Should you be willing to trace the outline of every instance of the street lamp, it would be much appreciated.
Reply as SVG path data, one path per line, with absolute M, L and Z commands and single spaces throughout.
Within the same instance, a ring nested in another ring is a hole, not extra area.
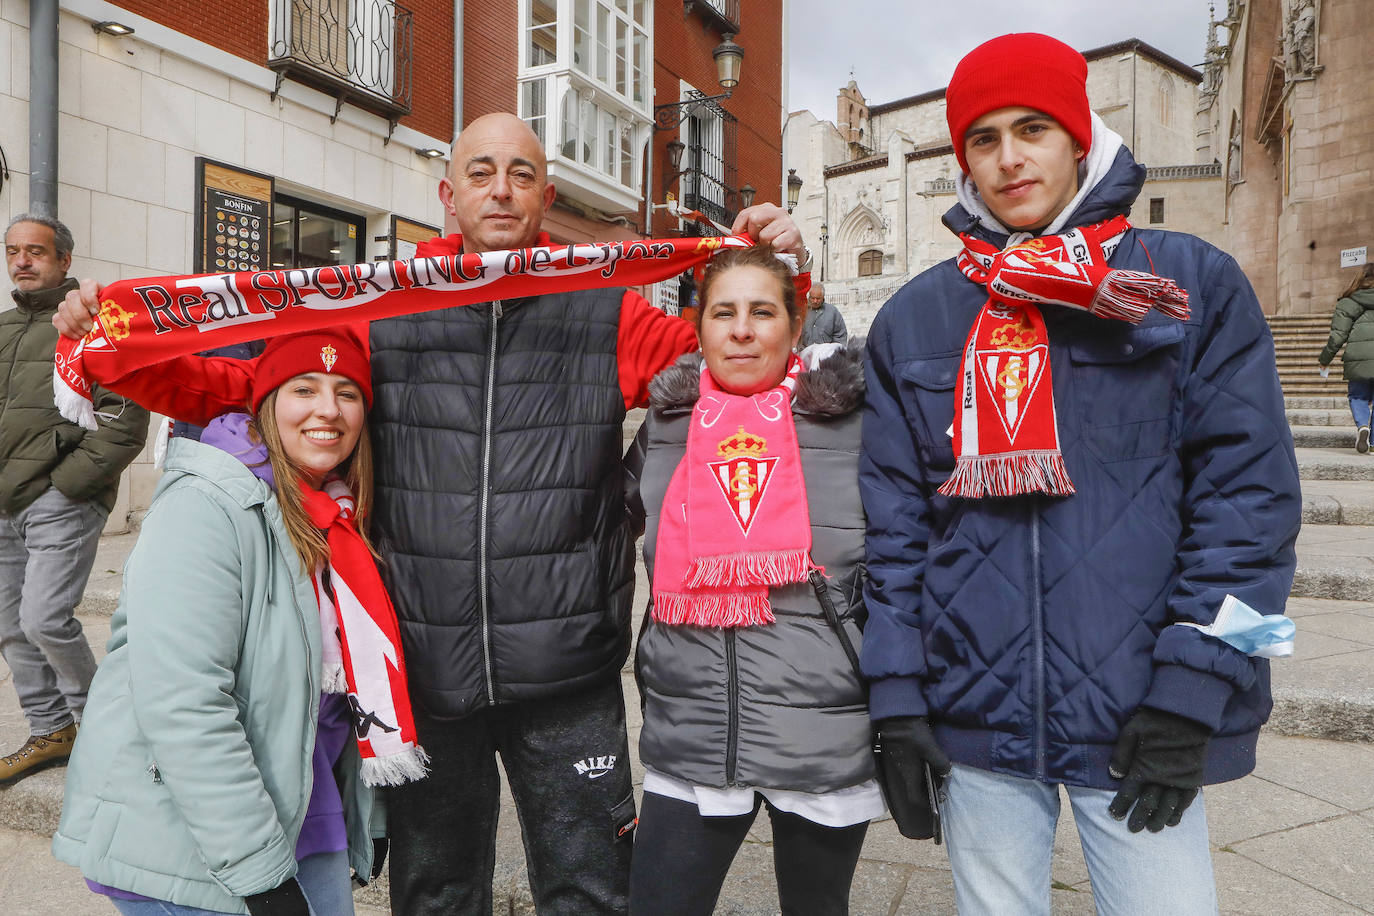
M 752 206 L 757 192 L 755 188 L 746 182 L 739 190 L 739 194 L 741 205 L 741 209 L 747 209 Z
M 793 211 L 798 202 L 800 191 L 804 181 L 797 175 L 795 169 L 789 169 L 787 180 L 787 210 L 789 214 Z
M 735 36 L 731 33 L 726 33 L 722 42 L 713 49 L 713 56 L 717 69 L 719 85 L 728 92 L 738 85 L 744 52 L 742 48 L 731 39 Z
M 716 102 L 730 97 L 740 78 L 744 50 L 733 41 L 734 33 L 727 33 L 724 39 L 712 52 L 717 67 L 718 83 L 724 92 L 709 97 L 693 92 L 692 97 L 676 102 L 655 106 L 655 130 L 671 130 L 679 125 L 690 107 L 705 103 Z

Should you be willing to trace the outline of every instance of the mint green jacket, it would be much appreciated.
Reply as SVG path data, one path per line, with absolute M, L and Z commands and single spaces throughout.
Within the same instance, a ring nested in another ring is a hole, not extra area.
M 313 753 L 320 695 L 321 649 L 319 614 L 313 588 L 286 533 L 275 494 L 237 459 L 209 445 L 176 438 L 169 448 L 165 471 L 129 561 L 106 655 L 95 676 L 67 775 L 61 822 L 53 841 L 53 854 L 96 882 L 162 900 L 216 911 L 247 913 L 242 897 L 275 888 L 296 872 L 295 845 L 311 793 Z M 348 829 L 350 863 L 359 876 L 371 876 L 373 792 L 361 782 L 356 744 L 350 741 L 336 770 Z

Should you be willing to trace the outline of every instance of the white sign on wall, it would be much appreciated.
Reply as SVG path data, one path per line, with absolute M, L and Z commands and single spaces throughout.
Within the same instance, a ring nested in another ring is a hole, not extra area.
M 1364 266 L 1367 262 L 1367 246 L 1361 246 L 1356 248 L 1345 249 L 1340 252 L 1340 264 L 1341 268 Z

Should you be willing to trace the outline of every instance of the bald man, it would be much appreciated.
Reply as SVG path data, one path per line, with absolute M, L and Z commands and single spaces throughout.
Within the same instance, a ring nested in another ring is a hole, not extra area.
M 848 339 L 847 327 L 837 307 L 827 302 L 823 286 L 819 283 L 812 283 L 807 295 L 808 308 L 801 337 L 799 343 L 799 350 L 816 343 L 834 343 L 845 344 Z
M 648 380 L 697 344 L 693 328 L 625 289 L 596 289 L 468 306 L 373 322 L 370 335 L 375 402 L 369 419 L 376 457 L 376 522 L 388 541 L 386 572 L 400 621 L 420 741 L 433 760 L 428 778 L 388 792 L 392 910 L 404 914 L 490 914 L 499 792 L 496 756 L 501 756 L 523 827 L 531 887 L 540 916 L 625 913 L 634 809 L 620 672 L 630 649 L 634 548 L 621 494 L 622 425 L 627 408 L 646 403 Z M 555 196 L 543 149 L 524 121 L 505 113 L 482 116 L 461 131 L 438 195 L 461 232 L 422 244 L 416 254 L 442 256 L 548 244 L 540 225 Z M 202 360 L 216 384 L 189 387 L 222 392 L 214 406 L 151 402 L 162 413 L 200 423 L 244 400 L 234 360 Z M 784 210 L 766 203 L 741 212 L 732 229 L 806 257 L 799 232 Z M 85 281 L 55 323 L 72 337 L 84 334 L 98 305 L 98 285 Z

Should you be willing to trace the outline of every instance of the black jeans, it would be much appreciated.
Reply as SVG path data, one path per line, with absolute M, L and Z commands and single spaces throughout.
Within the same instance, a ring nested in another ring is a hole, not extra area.
M 432 759 L 427 778 L 386 791 L 391 848 L 390 895 L 394 916 L 490 916 L 500 791 L 494 754 L 500 753 L 521 823 L 530 885 L 540 916 L 585 916 L 626 913 L 634 809 L 622 690 L 618 678 L 614 683 L 572 695 L 487 708 L 459 721 L 436 721 L 416 713 L 419 740 Z
M 730 865 L 757 814 L 762 797 L 757 795 L 753 812 L 735 817 L 702 817 L 695 804 L 645 792 L 631 875 L 630 916 L 711 916 Z M 767 806 L 772 825 L 775 871 L 783 916 L 846 916 L 849 893 L 869 822 L 841 828 L 824 827 L 799 816 Z

